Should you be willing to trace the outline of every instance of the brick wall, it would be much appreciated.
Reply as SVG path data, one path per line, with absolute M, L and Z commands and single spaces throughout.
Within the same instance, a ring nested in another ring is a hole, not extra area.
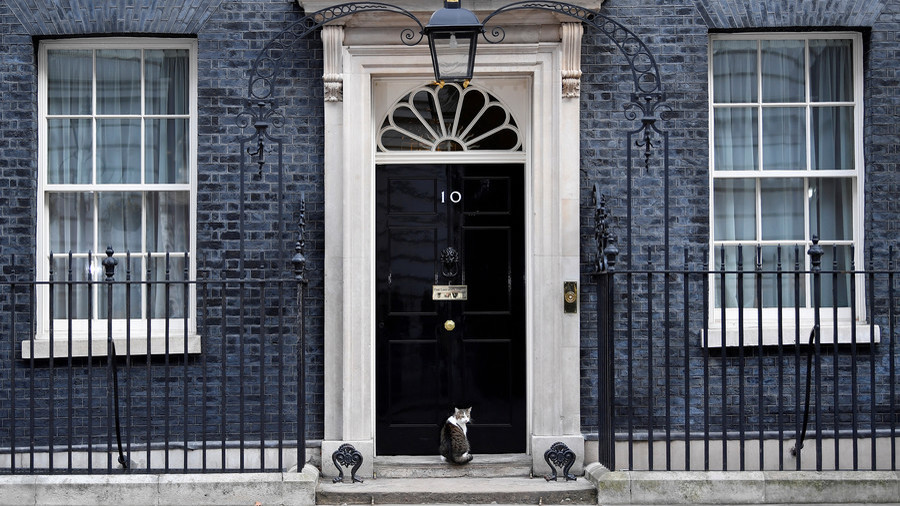
M 19 275 L 33 270 L 36 169 L 36 41 L 41 37 L 143 34 L 197 37 L 198 43 L 199 93 L 197 256 L 198 277 L 209 279 L 238 279 L 242 267 L 249 276 L 289 275 L 301 193 L 308 203 L 307 254 L 310 274 L 309 379 L 306 396 L 312 439 L 323 435 L 322 306 L 322 267 L 324 255 L 322 54 L 316 35 L 296 42 L 275 94 L 286 122 L 270 143 L 262 173 L 239 149 L 253 148 L 250 129 L 239 129 L 234 121 L 245 105 L 249 64 L 272 38 L 303 16 L 295 2 L 284 0 L 168 0 L 137 8 L 127 1 L 86 3 L 62 0 L 10 0 L 0 3 L 0 243 L 4 280 L 13 275 L 8 255 L 18 254 Z M 664 215 L 665 187 L 661 160 L 657 155 L 645 169 L 640 152 L 634 151 L 632 170 L 634 219 L 628 256 L 625 228 L 628 132 L 640 127 L 622 113 L 633 87 L 627 62 L 604 34 L 588 26 L 585 32 L 581 107 L 582 177 L 582 425 L 585 434 L 596 431 L 595 288 L 590 276 L 594 259 L 592 187 L 597 182 L 610 197 L 622 254 L 620 264 L 647 262 L 648 254 L 658 266 L 664 261 L 663 234 L 668 230 L 672 266 L 681 266 L 684 246 L 690 263 L 701 266 L 709 234 L 707 55 L 709 30 L 845 27 L 864 31 L 866 43 L 866 211 L 866 244 L 882 251 L 898 237 L 897 130 L 897 73 L 900 2 L 839 0 L 826 2 L 745 2 L 737 0 L 606 0 L 602 12 L 632 30 L 649 46 L 659 68 L 671 115 L 656 125 L 669 135 L 668 222 Z M 226 316 L 252 308 L 238 306 L 238 291 L 213 291 L 205 304 L 212 309 L 200 322 L 207 327 L 206 364 L 212 371 L 244 350 L 249 373 L 264 374 L 274 359 L 276 335 L 270 320 L 247 318 L 248 339 L 241 341 Z M 4 341 L 0 355 L 0 418 L 8 416 L 10 373 L 9 345 Z M 185 367 L 187 395 L 199 397 L 200 358 Z M 637 323 L 635 346 L 644 352 L 655 340 L 646 338 L 647 321 Z M 165 379 L 135 371 L 134 385 L 163 386 Z M 37 395 L 46 397 L 51 381 L 46 369 L 38 369 Z M 15 380 L 20 389 L 27 385 L 25 364 L 19 360 Z M 19 321 L 15 340 L 27 339 L 29 322 Z M 634 400 L 647 413 L 660 411 L 638 395 Z M 2 320 L 0 338 L 10 340 L 10 321 Z M 617 387 L 620 413 L 626 390 L 620 378 Z M 242 180 L 244 191 L 243 235 L 239 207 Z M 233 383 L 207 385 L 211 392 L 232 388 Z M 284 161 L 280 175 L 275 162 L 280 144 Z M 672 388 L 686 389 L 685 378 L 674 378 Z M 621 372 L 624 343 L 616 345 Z M 250 292 L 245 300 L 258 300 L 265 292 Z M 876 366 L 885 371 L 888 359 L 879 356 Z M 7 315 L 10 301 L 4 297 L 0 309 Z M 253 358 L 262 342 L 266 355 Z M 733 365 L 726 360 L 720 365 L 732 372 Z M 82 398 L 87 392 L 80 386 L 75 397 Z M 20 306 L 27 306 L 28 298 L 15 299 Z M 57 372 L 57 387 L 67 378 Z M 241 175 L 241 159 L 249 162 Z M 684 418 L 683 406 L 673 413 Z M 691 305 L 703 303 L 694 295 Z M 675 354 L 685 346 L 675 343 Z
M 270 142 L 261 174 L 256 164 L 248 163 L 243 178 L 244 215 L 238 212 L 241 199 L 241 148 L 256 147 L 248 143 L 253 129 L 241 129 L 235 123 L 247 97 L 249 66 L 273 37 L 304 16 L 295 2 L 278 0 L 245 1 L 215 0 L 186 2 L 172 0 L 136 7 L 133 2 L 88 2 L 11 0 L 0 4 L 0 153 L 2 211 L 0 253 L 4 255 L 3 279 L 27 279 L 33 270 L 36 170 L 36 48 L 41 37 L 98 36 L 184 36 L 198 39 L 198 156 L 197 273 L 199 279 L 222 280 L 292 276 L 290 260 L 297 237 L 300 195 L 306 195 L 308 219 L 306 253 L 310 275 L 307 353 L 310 365 L 307 383 L 308 438 L 322 437 L 322 314 L 323 202 L 322 175 L 323 118 L 321 44 L 315 34 L 294 44 L 275 95 L 286 121 Z M 203 429 L 200 416 L 185 416 L 182 400 L 187 396 L 192 407 L 202 405 L 203 373 L 207 393 L 237 392 L 238 380 L 231 371 L 240 370 L 249 396 L 264 403 L 248 404 L 241 428 L 237 395 L 230 395 L 224 415 L 216 408 L 207 409 L 206 423 L 217 428 L 224 418 L 229 440 L 242 432 L 247 440 L 259 440 L 260 426 L 266 423 L 267 438 L 272 439 L 279 396 L 296 406 L 296 348 L 288 348 L 284 372 L 285 392 L 277 391 L 279 337 L 294 335 L 294 285 L 284 287 L 287 303 L 283 335 L 276 329 L 278 297 L 262 288 L 247 287 L 241 305 L 240 288 L 212 288 L 197 304 L 206 310 L 198 322 L 205 353 L 190 358 L 185 366 L 179 357 L 172 357 L 174 383 L 157 367 L 129 367 L 126 380 L 134 393 L 135 406 L 152 404 L 149 416 L 136 417 L 130 429 L 139 443 L 149 425 L 150 439 L 158 441 L 163 430 L 162 418 L 171 418 L 170 434 L 196 439 Z M 67 442 L 65 406 L 70 396 L 76 405 L 86 405 L 89 392 L 95 407 L 73 421 L 74 444 L 86 444 L 85 427 L 92 424 L 95 444 L 107 435 L 105 365 L 75 358 L 72 367 L 39 363 L 32 375 L 25 361 L 15 360 L 16 401 L 18 445 L 27 440 L 28 419 L 34 416 L 37 434 L 46 434 L 51 409 L 55 409 L 57 445 Z M 16 333 L 3 332 L 0 399 L 10 400 L 10 346 L 30 337 L 26 293 L 17 296 L 19 311 Z M 35 399 L 50 399 L 55 408 L 42 401 L 33 415 L 26 410 L 33 381 Z M 284 431 L 293 435 L 296 409 L 287 407 Z M 3 298 L 3 329 L 10 330 L 8 296 Z M 9 266 L 11 253 L 18 253 L 16 275 Z M 80 379 L 91 373 L 95 384 L 90 390 Z M 0 416 L 8 420 L 10 403 L 3 401 Z M 276 161 L 280 142 L 284 162 L 282 174 Z M 0 435 L 0 446 L 9 446 L 7 431 Z M 243 329 L 230 322 L 242 313 Z M 71 396 L 67 389 L 70 379 L 77 378 Z
M 632 195 L 631 260 L 636 267 L 651 260 L 657 270 L 665 264 L 663 231 L 668 230 L 670 265 L 681 268 L 686 250 L 688 265 L 703 270 L 709 232 L 708 133 L 708 33 L 712 31 L 849 29 L 862 31 L 865 45 L 865 141 L 866 175 L 865 242 L 875 253 L 877 267 L 887 266 L 887 247 L 897 241 L 896 112 L 897 2 L 786 2 L 606 0 L 602 13 L 632 29 L 651 49 L 658 63 L 672 116 L 656 124 L 669 135 L 669 219 L 665 222 L 662 162 L 656 151 L 649 168 L 644 168 L 641 149 L 633 149 Z M 622 111 L 632 87 L 624 59 L 602 34 L 587 29 L 582 61 L 582 282 L 582 426 L 584 433 L 596 432 L 596 292 L 591 276 L 595 254 L 590 193 L 594 182 L 609 196 L 620 247 L 619 268 L 628 265 L 627 206 L 627 132 L 640 128 L 639 122 L 627 120 Z M 678 396 L 690 388 L 694 397 L 692 413 L 700 413 L 701 392 L 694 390 L 700 380 L 700 322 L 695 318 L 686 341 L 693 376 L 678 372 L 686 351 L 681 306 L 683 285 L 678 281 L 669 284 L 674 306 L 668 316 L 661 307 L 663 285 L 657 276 L 655 290 L 660 295 L 649 318 L 646 300 L 635 300 L 634 320 L 629 324 L 623 317 L 626 286 L 630 282 L 638 294 L 646 289 L 646 280 L 619 280 L 616 351 L 616 421 L 618 431 L 627 428 L 626 394 L 632 389 L 635 430 L 646 430 L 649 420 L 659 427 L 668 415 L 682 429 L 687 408 L 677 401 L 667 412 L 662 393 L 667 387 Z M 762 372 L 749 359 L 743 373 L 749 404 L 743 407 L 713 399 L 713 411 L 731 421 L 745 420 L 748 429 L 760 420 L 771 429 L 777 420 L 757 409 L 758 377 L 770 378 L 777 372 L 775 351 L 769 349 L 762 358 Z M 875 309 L 883 340 L 872 358 L 861 355 L 856 374 L 867 378 L 871 365 L 882 379 L 890 368 L 887 309 L 879 303 Z M 740 381 L 739 357 L 715 355 L 709 364 L 712 377 L 728 376 L 732 388 Z M 791 425 L 800 414 L 794 393 L 767 387 L 762 390 L 766 405 L 784 395 L 784 420 Z M 628 334 L 633 335 L 634 381 L 629 385 L 624 376 L 628 366 L 626 340 Z M 830 383 L 823 386 L 823 409 L 831 421 L 835 411 Z M 693 314 L 702 315 L 702 296 L 693 293 L 702 287 L 695 280 L 689 305 Z M 784 373 L 789 385 L 805 378 L 804 367 L 798 376 L 792 357 Z M 840 384 L 851 382 L 846 352 L 840 352 Z M 670 356 L 676 368 L 665 387 L 661 367 Z M 823 376 L 829 378 L 836 365 L 828 351 L 823 361 Z M 655 384 L 648 383 L 647 355 L 653 347 Z M 668 321 L 672 338 L 666 348 L 664 322 Z M 702 417 L 692 416 L 693 429 L 702 428 Z M 872 385 L 862 384 L 860 391 L 867 400 Z M 850 411 L 849 396 L 842 401 L 841 412 Z M 884 422 L 885 413 L 873 415 Z

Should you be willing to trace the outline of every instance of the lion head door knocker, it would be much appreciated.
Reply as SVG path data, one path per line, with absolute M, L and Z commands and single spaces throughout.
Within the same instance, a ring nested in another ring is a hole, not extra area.
M 440 258 L 442 265 L 442 275 L 449 279 L 455 278 L 459 273 L 459 254 L 457 250 L 450 245 L 441 252 Z

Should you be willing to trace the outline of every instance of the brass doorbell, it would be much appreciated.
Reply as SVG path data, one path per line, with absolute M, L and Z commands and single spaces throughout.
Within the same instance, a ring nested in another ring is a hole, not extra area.
M 566 281 L 564 284 L 564 313 L 577 313 L 578 300 L 577 289 L 577 282 L 573 281 Z

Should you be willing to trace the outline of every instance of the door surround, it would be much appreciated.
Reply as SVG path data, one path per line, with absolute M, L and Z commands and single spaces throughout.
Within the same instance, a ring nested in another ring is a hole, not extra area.
M 526 123 L 526 222 L 527 444 L 535 473 L 549 472 L 542 453 L 558 440 L 564 442 L 577 453 L 575 473 L 583 466 L 584 442 L 580 425 L 580 315 L 563 313 L 563 282 L 580 280 L 580 178 L 579 99 L 564 98 L 564 41 L 556 40 L 479 46 L 474 80 L 502 99 L 522 83 L 530 88 L 530 109 Z M 344 33 L 344 27 L 323 31 L 326 60 L 338 60 L 339 77 L 326 68 L 326 84 L 343 83 L 337 100 L 325 102 L 325 232 L 324 399 L 325 431 L 322 446 L 323 462 L 343 443 L 352 443 L 365 459 L 359 475 L 371 476 L 374 456 L 375 412 L 375 280 L 374 194 L 375 176 L 375 134 L 377 123 L 374 84 L 377 80 L 415 78 L 424 84 L 432 73 L 427 47 L 364 43 L 366 33 Z M 461 152 L 456 161 L 487 161 L 482 154 Z M 334 470 L 323 464 L 323 475 L 334 474 Z

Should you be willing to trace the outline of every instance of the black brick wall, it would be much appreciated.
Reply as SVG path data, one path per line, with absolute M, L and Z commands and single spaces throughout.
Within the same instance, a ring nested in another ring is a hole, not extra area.
M 283 173 L 277 173 L 276 151 L 270 151 L 261 175 L 251 162 L 244 174 L 244 235 L 240 229 L 240 146 L 252 132 L 236 127 L 235 118 L 243 110 L 250 64 L 268 41 L 304 15 L 292 0 L 166 0 L 138 9 L 133 2 L 79 2 L 63 0 L 9 0 L 0 4 L 0 251 L 3 279 L 26 275 L 33 269 L 36 173 L 36 45 L 39 38 L 119 34 L 188 36 L 198 38 L 199 96 L 197 255 L 198 278 L 237 280 L 242 264 L 248 277 L 289 275 L 301 193 L 308 203 L 307 253 L 310 275 L 309 380 L 306 398 L 309 409 L 309 438 L 323 436 L 322 275 L 324 243 L 322 46 L 315 35 L 297 42 L 276 92 L 286 122 L 276 133 L 283 149 Z M 673 266 L 682 265 L 682 248 L 689 248 L 689 262 L 701 265 L 709 234 L 707 59 L 708 32 L 721 30 L 824 29 L 838 27 L 862 30 L 866 42 L 865 67 L 866 244 L 882 252 L 898 237 L 897 139 L 900 2 L 840 0 L 829 2 L 746 2 L 735 0 L 606 0 L 603 13 L 634 31 L 650 48 L 659 66 L 672 116 L 657 125 L 669 134 L 669 221 L 663 220 L 663 167 L 656 157 L 647 171 L 636 160 L 634 178 L 633 263 L 647 262 L 648 248 L 655 264 L 661 264 L 663 232 L 669 230 Z M 623 255 L 619 265 L 627 264 L 624 229 L 627 133 L 641 126 L 622 113 L 633 87 L 626 62 L 603 34 L 589 28 L 585 32 L 581 105 L 582 343 L 582 428 L 587 434 L 596 430 L 595 288 L 590 276 L 594 255 L 592 185 L 598 182 L 611 199 Z M 208 316 L 202 319 L 210 337 L 204 345 L 210 372 L 245 350 L 249 375 L 264 373 L 273 362 L 278 334 L 271 316 L 245 319 L 246 341 L 236 339 L 240 329 L 222 317 L 240 313 L 236 289 L 210 291 Z M 11 334 L 10 297 L 0 293 L 0 419 L 9 419 L 11 341 L 28 339 L 28 322 L 19 320 Z M 39 368 L 34 382 L 46 417 L 50 383 L 59 390 L 68 378 L 64 368 L 51 373 Z M 193 357 L 180 373 L 190 378 L 186 385 L 168 381 L 175 399 L 185 387 L 189 395 L 200 396 L 201 359 Z M 27 363 L 16 360 L 15 384 L 20 389 L 16 419 L 27 420 Z M 155 404 L 163 401 L 155 387 L 168 383 L 159 374 L 134 372 L 134 385 L 149 385 Z M 617 344 L 617 395 L 624 400 L 625 385 L 622 379 L 624 344 Z M 636 327 L 636 348 L 645 355 L 648 343 L 645 320 Z M 273 296 L 262 290 L 245 292 L 247 302 Z M 234 387 L 234 377 L 223 384 L 208 385 L 210 393 Z M 22 294 L 14 300 L 20 310 L 27 313 L 29 298 Z M 731 372 L 734 364 L 726 357 L 711 371 L 715 376 L 723 365 Z M 659 413 L 659 405 L 642 405 L 643 413 Z M 881 372 L 889 366 L 885 356 L 874 361 Z M 676 389 L 688 388 L 683 377 L 672 380 Z M 684 353 L 684 343 L 674 343 L 674 357 Z M 99 389 L 94 396 L 100 407 L 106 394 Z M 81 384 L 74 395 L 82 399 L 87 392 Z M 262 339 L 266 351 L 260 362 L 258 352 Z M 674 415 L 683 417 L 686 408 L 676 406 Z M 11 268 L 11 255 L 16 254 L 17 273 Z M 691 295 L 691 305 L 701 304 L 700 296 Z M 757 370 L 748 370 L 745 377 L 756 378 Z M 766 357 L 765 367 L 771 367 L 775 358 Z M 0 447 L 8 435 L 0 429 Z M 681 286 L 673 286 L 678 302 Z M 277 395 L 267 386 L 264 395 Z

